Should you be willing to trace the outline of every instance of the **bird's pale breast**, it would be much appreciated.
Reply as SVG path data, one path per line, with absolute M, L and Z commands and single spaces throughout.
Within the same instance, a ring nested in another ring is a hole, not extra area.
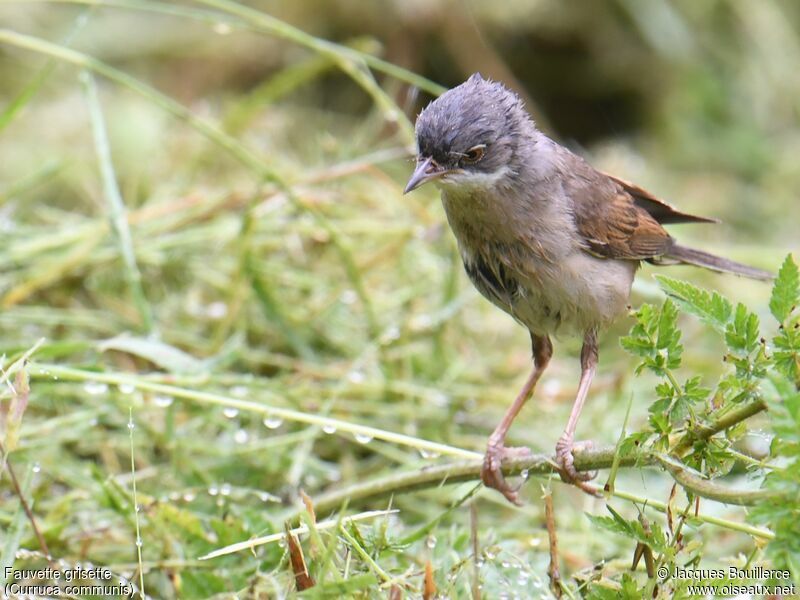
M 587 253 L 575 243 L 574 223 L 568 210 L 529 210 L 522 214 L 511 204 L 473 192 L 469 197 L 444 188 L 442 198 L 449 222 L 457 240 L 466 271 L 476 288 L 488 299 L 538 335 L 561 333 L 582 333 L 591 327 L 603 327 L 626 310 L 631 286 L 638 262 L 597 258 Z

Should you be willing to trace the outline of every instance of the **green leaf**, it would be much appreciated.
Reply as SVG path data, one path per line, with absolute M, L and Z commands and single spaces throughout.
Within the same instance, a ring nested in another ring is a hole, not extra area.
M 134 355 L 146 359 L 169 372 L 179 374 L 193 374 L 202 372 L 206 366 L 203 362 L 175 347 L 158 340 L 127 335 L 121 335 L 104 341 L 99 344 L 99 349 L 104 352 L 110 350 L 114 350 Z
M 630 353 L 642 357 L 650 357 L 653 353 L 654 350 L 652 341 L 643 338 L 631 336 L 627 336 L 620 339 L 620 343 L 623 348 Z
M 298 594 L 297 597 L 302 598 L 318 598 L 333 599 L 349 597 L 356 592 L 375 587 L 378 583 L 374 574 L 370 573 L 364 573 L 351 576 L 348 579 L 339 581 L 332 581 L 309 588 Z
M 681 333 L 677 326 L 678 311 L 676 305 L 667 298 L 662 308 L 658 326 L 657 348 L 667 350 L 669 354 L 680 353 L 678 349 Z
M 641 522 L 637 520 L 628 520 L 623 517 L 614 509 L 609 504 L 605 507 L 611 513 L 612 517 L 607 517 L 592 515 L 586 515 L 592 523 L 601 528 L 639 542 L 646 544 L 652 548 L 654 552 L 666 553 L 668 550 L 668 544 L 662 528 L 656 523 L 650 523 L 650 531 L 646 532 Z
M 680 343 L 681 333 L 677 326 L 678 309 L 668 298 L 660 309 L 648 304 L 643 305 L 635 314 L 637 322 L 632 328 L 629 336 L 621 338 L 620 343 L 625 350 L 644 359 L 636 368 L 636 374 L 640 373 L 642 369 L 647 368 L 660 375 L 664 374 L 666 370 L 674 369 L 680 366 L 683 348 Z
M 667 295 L 671 298 L 685 311 L 696 316 L 719 331 L 724 331 L 725 327 L 730 320 L 733 311 L 731 302 L 716 292 L 710 292 L 697 287 L 687 282 L 656 274 L 656 278 Z
M 794 262 L 792 254 L 788 254 L 784 260 L 774 284 L 769 305 L 772 314 L 779 323 L 784 323 L 794 309 L 800 302 L 800 272 L 796 263 Z
M 759 321 L 757 315 L 749 311 L 743 304 L 739 303 L 736 308 L 734 319 L 727 327 L 725 331 L 726 342 L 731 349 L 739 351 L 739 354 L 748 354 L 758 347 L 760 338 L 759 329 Z

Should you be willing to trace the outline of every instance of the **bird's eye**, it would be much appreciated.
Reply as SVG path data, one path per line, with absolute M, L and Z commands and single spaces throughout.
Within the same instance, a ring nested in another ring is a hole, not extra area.
M 486 145 L 482 144 L 472 147 L 464 153 L 462 160 L 467 163 L 475 163 L 482 159 L 485 153 Z

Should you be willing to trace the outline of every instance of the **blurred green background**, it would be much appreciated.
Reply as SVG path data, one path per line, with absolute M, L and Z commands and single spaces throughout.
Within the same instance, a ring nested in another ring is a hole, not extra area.
M 542 129 L 604 170 L 643 186 L 685 211 L 721 218 L 723 225 L 672 227 L 680 240 L 773 271 L 788 251 L 800 249 L 798 197 L 800 186 L 800 3 L 774 0 L 512 1 L 502 3 L 433 1 L 157 2 L 118 0 L 104 3 L 0 1 L 0 350 L 5 368 L 43 337 L 34 360 L 81 369 L 68 378 L 34 377 L 19 446 L 9 455 L 27 487 L 49 550 L 69 564 L 91 560 L 137 582 L 140 563 L 151 597 L 202 597 L 239 592 L 241 597 L 283 597 L 293 586 L 283 547 L 274 544 L 231 557 L 199 562 L 197 557 L 232 542 L 282 529 L 303 488 L 311 497 L 398 470 L 417 470 L 438 459 L 422 444 L 396 444 L 234 406 L 236 398 L 378 428 L 477 452 L 525 377 L 529 364 L 528 334 L 470 288 L 433 187 L 403 198 L 401 188 L 411 170 L 413 118 L 440 86 L 451 87 L 476 70 L 519 91 Z M 472 579 L 469 514 L 445 509 L 475 486 L 465 484 L 395 496 L 400 514 L 364 527 L 365 548 L 411 597 L 419 597 L 425 560 L 431 560 L 442 597 L 469 597 Z M 525 486 L 526 507 L 514 510 L 495 493 L 478 493 L 480 569 L 486 597 L 546 597 L 547 546 L 539 498 L 541 479 Z M 623 318 L 601 341 L 601 367 L 577 434 L 607 444 L 617 440 L 629 398 L 634 398 L 629 431 L 645 422 L 653 379 L 632 377 L 633 363 L 616 341 L 632 324 Z M 556 340 L 556 360 L 511 433 L 512 442 L 549 453 L 564 425 L 578 378 L 578 340 Z M 602 503 L 553 483 L 566 574 L 628 561 L 633 548 L 593 530 L 582 511 L 602 512 Z M 6 477 L 0 479 L 0 529 L 6 529 L 3 560 L 37 561 L 18 550 L 39 548 Z M 696 320 L 684 319 L 685 363 L 712 385 L 720 376 L 721 347 Z M 765 307 L 770 288 L 759 283 L 678 267 L 666 270 L 756 307 Z M 90 372 L 128 373 L 132 382 L 165 382 L 234 399 L 218 405 L 106 383 Z M 751 551 L 751 537 L 705 528 L 694 534 L 712 562 Z M 621 473 L 619 487 L 665 501 L 672 480 L 651 470 Z M 132 410 L 143 561 L 137 561 L 131 493 L 129 406 Z M 634 305 L 662 298 L 647 266 L 634 287 Z M 708 502 L 703 511 L 737 521 L 743 511 Z M 752 434 L 745 442 L 762 453 L 769 436 Z M 371 572 L 369 562 L 354 554 L 353 571 Z M 386 586 L 363 589 L 364 597 L 386 597 Z M 352 509 L 386 508 L 383 498 Z M 396 73 L 375 58 L 409 70 Z

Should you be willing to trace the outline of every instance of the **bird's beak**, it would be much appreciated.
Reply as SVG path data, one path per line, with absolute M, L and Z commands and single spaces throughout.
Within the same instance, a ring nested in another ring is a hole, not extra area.
M 447 170 L 441 167 L 431 158 L 427 158 L 418 161 L 416 167 L 405 188 L 403 193 L 406 194 L 412 191 L 430 181 L 441 177 L 447 173 Z

